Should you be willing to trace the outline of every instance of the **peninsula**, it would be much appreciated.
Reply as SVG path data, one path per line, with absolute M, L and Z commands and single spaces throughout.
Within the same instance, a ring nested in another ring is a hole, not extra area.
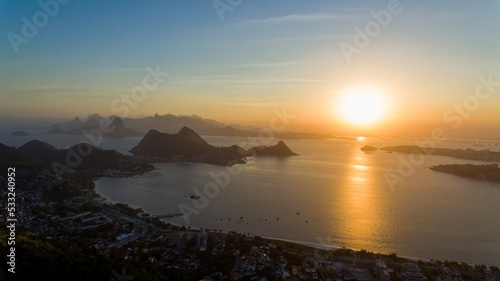
M 461 159 L 475 160 L 488 161 L 500 161 L 500 152 L 492 151 L 488 149 L 481 150 L 467 149 L 460 149 L 438 148 L 427 148 L 418 146 L 406 145 L 401 145 L 397 146 L 390 146 L 381 148 L 381 150 L 389 152 L 395 152 L 409 154 L 415 153 L 433 155 L 446 156 Z
M 463 164 L 449 164 L 445 165 L 439 165 L 431 167 L 432 170 L 442 172 L 454 174 L 463 177 L 485 180 L 495 182 L 500 182 L 500 169 L 498 164 L 483 165 Z

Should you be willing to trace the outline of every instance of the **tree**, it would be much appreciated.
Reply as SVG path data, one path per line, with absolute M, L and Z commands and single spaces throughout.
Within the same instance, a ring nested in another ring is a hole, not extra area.
M 493 274 L 500 274 L 500 268 L 496 266 L 490 266 L 490 269 Z

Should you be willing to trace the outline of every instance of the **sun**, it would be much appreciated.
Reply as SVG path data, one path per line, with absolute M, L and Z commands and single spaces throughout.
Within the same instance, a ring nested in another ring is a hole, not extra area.
M 375 90 L 356 90 L 354 91 L 350 91 L 346 93 L 344 98 L 341 103 L 341 108 L 340 108 L 343 118 L 352 123 L 359 125 L 367 125 L 372 124 L 380 120 L 385 113 L 386 107 L 383 97 Z

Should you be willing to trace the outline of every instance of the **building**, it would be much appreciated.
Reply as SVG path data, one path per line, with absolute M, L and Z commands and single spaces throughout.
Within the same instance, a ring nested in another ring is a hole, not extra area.
M 208 234 L 206 231 L 202 230 L 197 236 L 197 246 L 199 247 L 200 251 L 205 251 L 207 247 L 208 235 Z
M 406 263 L 404 266 L 403 272 L 401 278 L 402 281 L 426 281 L 428 280 L 421 272 L 420 268 L 414 263 Z
M 446 281 L 462 281 L 462 278 L 460 274 L 455 270 L 451 268 L 447 267 L 446 266 L 443 270 L 443 280 Z
M 279 268 L 281 268 L 282 269 L 286 267 L 287 263 L 286 259 L 284 259 L 281 255 L 277 262 L 278 269 Z
M 376 271 L 377 277 L 379 281 L 390 281 L 391 279 L 389 270 L 387 267 L 386 262 L 380 259 L 379 259 L 377 260 L 376 261 Z

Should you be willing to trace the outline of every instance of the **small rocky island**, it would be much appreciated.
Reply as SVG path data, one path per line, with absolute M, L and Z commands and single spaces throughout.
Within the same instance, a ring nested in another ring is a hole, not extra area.
M 251 154 L 251 155 L 262 156 L 268 156 L 283 157 L 294 156 L 299 155 L 290 150 L 290 149 L 283 141 L 279 141 L 276 145 L 272 146 L 263 146 L 255 147 L 251 149 L 247 152 Z
M 10 134 L 13 136 L 29 136 L 29 134 L 24 131 L 14 131 Z
M 379 150 L 376 147 L 367 145 L 362 147 L 361 146 L 360 150 L 366 152 L 370 151 L 374 151 Z
M 454 174 L 463 177 L 485 180 L 495 182 L 500 182 L 500 169 L 498 164 L 481 165 L 465 164 L 449 164 L 445 165 L 439 165 L 431 167 L 432 170 L 442 172 Z
M 275 146 L 262 146 L 256 147 L 246 150 L 236 145 L 228 147 L 216 147 L 209 144 L 193 130 L 187 127 L 183 127 L 177 134 L 173 134 L 163 133 L 156 130 L 150 130 L 143 138 L 138 145 L 129 151 L 136 156 L 144 158 L 149 162 L 159 161 L 160 162 L 193 162 L 206 163 L 220 165 L 230 165 L 238 163 L 245 163 L 244 158 L 248 156 L 271 156 L 284 157 L 298 155 L 289 149 L 283 141 L 278 142 Z

